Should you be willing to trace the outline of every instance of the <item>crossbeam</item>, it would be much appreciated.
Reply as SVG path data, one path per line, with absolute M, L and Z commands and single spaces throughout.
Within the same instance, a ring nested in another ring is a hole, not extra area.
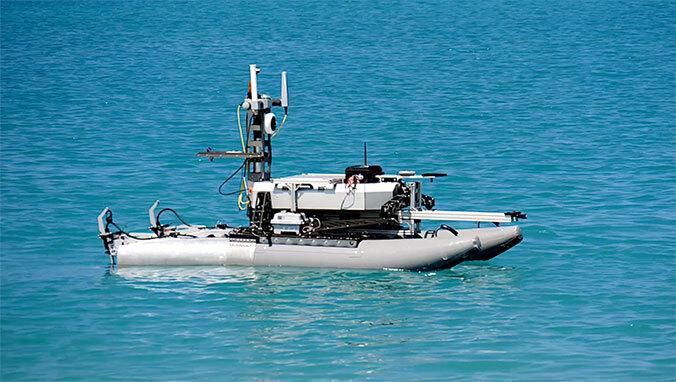
M 494 223 L 508 223 L 516 221 L 527 217 L 523 214 L 515 212 L 503 213 L 481 212 L 453 211 L 420 211 L 415 210 L 411 211 L 400 211 L 400 220 L 428 220 L 451 221 L 491 222 Z
M 205 151 L 197 153 L 197 156 L 201 157 L 216 158 L 240 158 L 255 159 L 259 159 L 263 158 L 263 153 L 255 153 L 236 151 Z

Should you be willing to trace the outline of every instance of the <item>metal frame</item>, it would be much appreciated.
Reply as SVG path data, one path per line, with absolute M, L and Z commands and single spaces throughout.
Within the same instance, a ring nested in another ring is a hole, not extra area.
M 432 211 L 410 210 L 408 211 L 401 211 L 399 215 L 401 220 L 425 220 L 448 221 L 488 222 L 495 223 L 510 223 L 518 220 L 518 218 L 505 213 L 482 212 L 460 211 Z

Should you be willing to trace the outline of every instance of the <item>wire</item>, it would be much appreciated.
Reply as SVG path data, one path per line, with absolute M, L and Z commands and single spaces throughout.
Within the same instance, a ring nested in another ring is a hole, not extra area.
M 355 189 L 349 186 L 346 186 L 347 191 L 341 203 L 339 210 L 343 211 L 344 204 L 348 196 L 354 193 L 355 191 Z M 352 203 L 354 204 L 354 199 Z M 356 194 L 355 197 L 356 199 Z
M 140 240 L 152 240 L 161 238 L 160 236 L 142 237 L 137 236 L 133 235 L 132 234 L 121 229 L 117 224 L 113 222 L 109 222 L 106 227 L 106 229 L 108 225 L 111 225 L 118 229 L 118 233 L 129 237 L 133 239 Z M 184 234 L 175 232 L 168 235 L 177 237 L 181 236 L 186 237 L 197 238 L 197 236 L 188 234 Z
M 251 126 L 253 122 L 254 115 L 252 113 L 249 117 L 249 114 L 247 114 L 246 125 L 246 145 L 250 144 L 249 143 L 250 138 Z
M 219 195 L 220 194 L 226 196 L 232 195 L 240 192 L 241 191 L 237 191 L 233 193 L 224 193 L 222 190 L 223 186 L 229 181 L 238 173 L 243 169 L 246 163 L 246 159 L 240 166 L 237 170 L 236 170 L 224 180 L 218 188 Z
M 250 203 L 248 192 L 246 195 L 248 201 L 244 201 L 243 198 L 244 192 L 246 192 L 247 184 L 246 180 L 248 176 L 249 165 L 247 167 L 247 159 L 245 159 L 243 165 L 242 178 L 242 182 L 239 189 L 236 193 L 238 194 L 237 201 L 238 210 L 242 211 L 246 210 Z M 243 143 L 243 147 L 247 147 L 249 143 L 251 125 L 253 116 L 252 115 L 250 119 L 247 114 L 246 125 L 246 143 Z M 245 152 L 247 150 L 242 150 Z M 235 194 L 234 192 L 230 194 Z M 241 126 L 240 131 L 241 133 Z M 244 140 L 241 141 L 244 142 Z
M 267 199 L 270 194 L 270 193 L 265 192 L 267 193 L 263 193 L 262 212 L 261 210 L 260 217 L 259 226 L 262 227 L 263 227 L 263 221 L 265 213 L 264 211 L 266 205 Z
M 243 176 L 241 187 L 239 191 L 239 194 L 237 202 L 238 207 L 240 211 L 244 211 L 250 203 L 250 200 L 243 201 L 243 196 L 246 191 L 246 181 L 244 177 Z M 248 192 L 247 195 L 246 193 L 248 200 Z
M 161 226 L 160 219 L 161 214 L 166 211 L 173 213 L 180 222 L 187 226 L 192 227 L 192 225 L 186 222 L 174 209 L 168 208 L 164 208 L 157 214 L 157 218 L 156 218 L 158 227 L 159 226 Z
M 155 237 L 141 237 L 133 235 L 127 232 L 122 229 L 115 223 L 111 221 L 106 224 L 106 231 L 109 225 L 111 225 L 118 229 L 118 232 L 134 239 L 139 240 L 149 240 L 157 238 Z
M 239 194 L 237 202 L 239 210 L 245 210 L 249 202 L 247 199 L 246 203 L 243 199 L 243 194 L 246 189 L 246 170 L 245 166 L 247 162 L 245 158 L 241 165 L 220 184 L 218 188 L 219 195 L 227 196 Z M 242 183 L 239 190 L 227 193 L 223 192 L 223 186 L 226 184 L 244 168 Z M 237 112 L 237 121 L 242 149 L 243 154 L 247 152 L 241 120 L 241 105 L 238 105 L 236 110 Z M 247 139 L 248 141 L 249 129 L 249 122 L 247 118 Z
M 272 134 L 272 138 L 275 138 L 281 131 L 284 126 L 285 122 L 287 118 L 288 114 L 285 114 L 283 118 L 279 128 Z
M 237 122 L 239 130 L 240 137 L 242 148 L 242 153 L 246 152 L 245 144 L 244 140 L 243 131 L 241 123 L 241 118 L 240 113 L 241 105 L 238 105 L 236 111 L 237 109 Z

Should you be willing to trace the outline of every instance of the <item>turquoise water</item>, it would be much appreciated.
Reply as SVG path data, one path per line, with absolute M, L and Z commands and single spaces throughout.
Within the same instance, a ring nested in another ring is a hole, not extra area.
M 674 1 L 523 2 L 394 3 L 351 2 L 341 6 L 291 2 L 262 4 L 206 2 L 0 2 L 0 111 L 1 175 L 0 188 L 1 380 L 230 380 L 253 379 L 497 380 L 676 380 L 676 240 L 675 87 Z M 146 210 L 157 197 L 195 223 L 245 222 L 233 199 L 217 195 L 218 184 L 239 163 L 199 161 L 194 154 L 208 146 L 224 149 L 238 148 L 234 108 L 244 94 L 250 62 L 263 67 L 260 87 L 278 93 L 278 72 L 288 70 L 292 105 L 286 127 L 276 142 L 274 172 L 277 176 L 309 171 L 339 172 L 360 160 L 362 141 L 369 141 L 370 159 L 389 170 L 447 171 L 450 176 L 429 186 L 440 208 L 491 211 L 524 210 L 524 243 L 490 262 L 466 264 L 438 273 L 247 268 L 196 268 L 109 270 L 96 230 L 96 215 L 108 205 L 128 229 L 146 229 Z

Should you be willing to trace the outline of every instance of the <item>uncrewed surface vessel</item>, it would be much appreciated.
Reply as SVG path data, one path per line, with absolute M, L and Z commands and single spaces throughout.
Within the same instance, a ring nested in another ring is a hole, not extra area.
M 237 192 L 239 209 L 247 211 L 249 226 L 231 227 L 227 225 L 203 226 L 185 224 L 174 226 L 161 224 L 160 218 L 163 213 L 173 213 L 182 220 L 173 209 L 165 208 L 156 213 L 160 201 L 155 202 L 149 210 L 150 233 L 128 233 L 115 224 L 109 207 L 104 209 L 98 219 L 100 237 L 112 263 L 118 266 L 151 265 L 238 265 L 427 270 L 446 269 L 465 261 L 490 259 L 523 241 L 520 227 L 501 225 L 525 219 L 526 215 L 518 211 L 500 213 L 448 211 L 435 210 L 435 199 L 422 193 L 422 183 L 446 175 L 442 173 L 424 173 L 419 175 L 412 171 L 401 171 L 396 174 L 385 174 L 380 166 L 368 164 L 365 145 L 363 165 L 347 167 L 342 174 L 307 174 L 273 179 L 271 175 L 273 137 L 283 128 L 288 112 L 286 73 L 282 72 L 281 96 L 277 100 L 257 91 L 257 77 L 260 69 L 250 64 L 250 82 L 246 99 L 237 107 L 242 151 L 216 151 L 209 149 L 197 155 L 208 158 L 240 158 L 243 164 L 228 179 L 241 172 L 241 189 Z M 436 229 L 423 231 L 420 224 L 425 220 L 490 223 L 492 227 L 457 230 L 443 223 Z M 283 107 L 284 115 L 279 129 L 272 107 Z M 240 110 L 246 110 L 245 127 L 241 125 Z

